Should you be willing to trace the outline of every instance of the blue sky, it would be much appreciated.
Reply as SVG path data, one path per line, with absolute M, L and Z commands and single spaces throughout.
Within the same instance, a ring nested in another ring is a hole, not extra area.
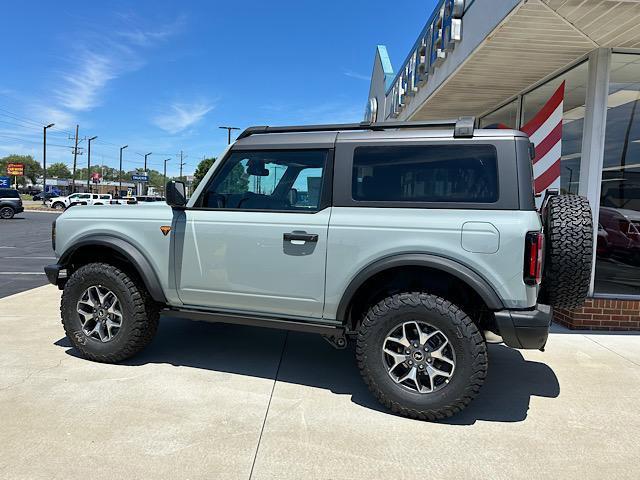
M 152 168 L 162 170 L 162 160 L 171 156 L 169 174 L 177 173 L 176 153 L 182 150 L 187 154 L 185 172 L 192 173 L 201 157 L 218 155 L 226 144 L 226 133 L 218 125 L 238 126 L 360 121 L 363 115 L 376 44 L 386 44 L 394 67 L 399 67 L 433 9 L 434 1 L 414 2 L 389 10 L 389 2 L 376 1 L 294 1 L 197 2 L 193 1 L 79 2 L 5 2 L 0 20 L 0 157 L 10 153 L 30 154 L 40 161 L 42 131 L 36 124 L 56 122 L 48 137 L 47 161 L 72 163 L 69 135 L 80 123 L 80 137 L 98 135 L 98 140 L 92 144 L 92 162 L 117 167 L 119 146 L 126 144 L 124 169 L 141 167 L 143 158 L 136 153 L 155 152 L 149 159 Z M 87 162 L 84 154 L 78 162 Z

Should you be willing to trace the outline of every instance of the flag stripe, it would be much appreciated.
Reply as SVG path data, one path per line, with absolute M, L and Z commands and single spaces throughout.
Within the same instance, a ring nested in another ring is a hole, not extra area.
M 564 80 L 556 91 L 543 107 L 527 124 L 523 126 L 521 130 L 530 136 L 534 132 L 545 122 L 563 101 L 564 95 L 564 89 L 565 83 Z
M 533 161 L 534 165 L 550 151 L 557 143 L 561 141 L 562 133 L 562 121 L 560 121 L 547 137 L 535 146 L 536 157 Z
M 560 177 L 560 163 L 561 161 L 559 157 L 558 160 L 547 170 L 535 179 L 535 191 L 538 193 L 543 191 L 546 189 L 555 181 Z

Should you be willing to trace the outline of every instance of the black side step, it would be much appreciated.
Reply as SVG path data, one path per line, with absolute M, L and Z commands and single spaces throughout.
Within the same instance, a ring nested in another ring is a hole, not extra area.
M 270 328 L 302 332 L 315 333 L 332 337 L 344 337 L 344 328 L 340 325 L 332 325 L 305 321 L 284 319 L 223 312 L 214 312 L 186 309 L 167 309 L 160 313 L 165 316 L 171 316 L 215 323 L 226 323 Z

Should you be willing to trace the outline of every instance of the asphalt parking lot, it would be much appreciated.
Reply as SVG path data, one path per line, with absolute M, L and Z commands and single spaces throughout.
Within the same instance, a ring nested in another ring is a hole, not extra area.
M 400 418 L 381 408 L 368 392 L 358 374 L 351 349 L 336 351 L 318 336 L 247 327 L 164 319 L 153 343 L 143 353 L 119 366 L 95 363 L 81 359 L 64 336 L 58 310 L 60 291 L 48 285 L 0 300 L 0 479 L 178 478 L 191 479 L 393 479 L 398 478 L 511 479 L 561 478 L 566 479 L 640 479 L 640 407 L 640 336 L 573 332 L 555 327 L 545 352 L 513 350 L 499 345 L 490 346 L 490 374 L 480 395 L 463 414 L 435 424 Z
M 46 284 L 47 280 L 43 270 L 44 265 L 54 262 L 55 258 L 51 245 L 51 224 L 58 214 L 43 212 L 27 212 L 16 215 L 13 219 L 0 221 L 0 298 Z

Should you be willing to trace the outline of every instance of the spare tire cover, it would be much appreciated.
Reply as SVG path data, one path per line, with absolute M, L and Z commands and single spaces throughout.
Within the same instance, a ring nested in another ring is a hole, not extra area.
M 587 200 L 577 195 L 552 195 L 543 206 L 542 217 L 545 238 L 543 275 L 540 294 L 538 298 L 539 303 L 548 304 L 555 308 L 576 308 L 583 304 L 589 290 L 593 256 L 593 222 L 591 210 Z

